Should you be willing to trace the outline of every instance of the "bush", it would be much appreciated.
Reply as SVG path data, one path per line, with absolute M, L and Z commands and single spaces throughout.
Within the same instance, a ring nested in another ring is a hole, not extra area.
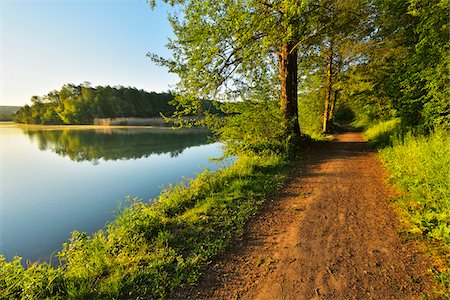
M 220 107 L 226 115 L 217 117 L 209 114 L 205 120 L 208 126 L 221 140 L 225 142 L 227 154 L 231 155 L 246 154 L 255 154 L 259 155 L 272 154 L 278 154 L 287 152 L 292 144 L 290 139 L 285 137 L 282 125 L 282 120 L 280 110 L 277 102 L 271 101 L 263 101 L 257 102 L 246 101 L 237 103 L 225 103 Z
M 322 127 L 324 108 L 324 100 L 325 95 L 320 92 L 315 92 L 308 94 L 300 94 L 298 103 L 299 113 L 299 120 L 301 129 L 303 133 L 309 136 L 317 137 L 322 135 Z

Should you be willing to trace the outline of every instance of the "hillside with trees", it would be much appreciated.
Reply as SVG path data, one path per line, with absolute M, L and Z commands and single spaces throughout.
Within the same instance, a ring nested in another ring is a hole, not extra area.
M 89 83 L 79 85 L 66 84 L 59 90 L 52 91 L 44 96 L 33 96 L 31 99 L 32 104 L 23 106 L 15 115 L 14 121 L 18 123 L 33 124 L 55 125 L 64 124 L 93 124 L 94 118 L 103 118 L 136 117 L 143 118 L 160 117 L 161 114 L 170 115 L 176 110 L 169 102 L 175 97 L 170 93 L 160 93 L 148 92 L 129 87 L 116 87 L 104 86 L 91 87 Z
M 16 112 L 20 109 L 20 106 L 0 106 L 0 121 L 12 121 Z

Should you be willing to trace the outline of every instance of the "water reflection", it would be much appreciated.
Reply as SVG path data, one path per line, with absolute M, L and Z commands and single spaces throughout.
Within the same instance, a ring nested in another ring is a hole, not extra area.
M 73 161 L 79 162 L 88 161 L 97 164 L 99 159 L 108 160 L 118 160 L 137 159 L 149 156 L 153 154 L 158 154 L 169 153 L 171 157 L 175 157 L 182 153 L 185 148 L 194 146 L 206 144 L 208 141 L 209 130 L 199 128 L 191 129 L 173 130 L 164 128 L 150 129 L 134 129 L 130 128 L 122 129 L 71 130 L 32 130 L 23 128 L 23 130 L 32 141 L 37 141 L 39 149 L 43 151 L 51 151 L 62 156 L 67 156 Z
M 180 181 L 184 177 L 191 177 L 205 168 L 216 170 L 219 166 L 209 160 L 223 155 L 220 143 L 208 144 L 208 131 L 196 129 L 177 131 L 166 129 L 140 129 L 79 130 L 62 128 L 42 127 L 37 128 L 9 126 L 0 126 L 0 160 L 2 164 L 0 175 L 0 252 L 10 260 L 15 254 L 31 260 L 46 260 L 61 247 L 73 230 L 83 231 L 89 234 L 100 229 L 114 218 L 117 207 L 127 205 L 126 196 L 142 198 L 145 202 L 157 196 L 163 186 Z

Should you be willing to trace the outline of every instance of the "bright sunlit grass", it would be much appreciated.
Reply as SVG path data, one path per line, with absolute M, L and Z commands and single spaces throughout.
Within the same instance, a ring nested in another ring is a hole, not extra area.
M 435 277 L 442 287 L 437 293 L 444 298 L 449 296 L 450 284 L 450 268 L 448 262 L 448 255 L 450 247 L 450 132 L 442 129 L 437 129 L 429 135 L 414 135 L 410 133 L 403 137 L 392 134 L 398 121 L 394 120 L 379 124 L 368 130 L 365 135 L 370 141 L 377 141 L 376 146 L 392 144 L 380 150 L 383 162 L 389 171 L 391 182 L 403 191 L 403 195 L 392 199 L 399 209 L 403 219 L 407 225 L 408 235 L 413 238 L 421 239 L 425 238 L 429 243 L 429 247 L 433 257 L 439 262 L 433 271 Z
M 434 239 L 440 240 L 450 245 L 450 155 L 450 136 L 448 132 L 443 130 L 437 130 L 429 136 L 415 136 L 408 134 L 402 139 L 394 139 L 392 146 L 380 151 L 385 164 L 391 172 L 391 177 L 398 187 L 407 193 L 399 203 L 407 213 L 417 232 L 421 232 Z
M 364 138 L 368 141 L 373 145 L 380 147 L 387 146 L 396 135 L 398 134 L 400 126 L 400 119 L 396 118 L 386 121 L 380 122 L 368 128 L 364 133 Z

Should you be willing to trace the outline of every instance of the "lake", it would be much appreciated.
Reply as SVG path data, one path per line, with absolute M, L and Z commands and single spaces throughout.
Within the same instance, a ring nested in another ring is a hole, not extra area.
M 178 182 L 185 177 L 192 177 L 206 168 L 214 170 L 220 167 L 209 159 L 222 156 L 221 144 L 208 142 L 208 131 L 200 129 L 171 130 L 163 128 L 77 129 L 52 129 L 37 127 L 19 127 L 12 125 L 0 125 L 0 252 L 10 261 L 15 254 L 31 261 L 47 261 L 58 252 L 73 230 L 83 231 L 89 234 L 103 228 L 107 222 L 112 221 L 121 207 L 128 205 L 127 197 L 138 197 L 147 202 L 159 194 L 162 186 Z

